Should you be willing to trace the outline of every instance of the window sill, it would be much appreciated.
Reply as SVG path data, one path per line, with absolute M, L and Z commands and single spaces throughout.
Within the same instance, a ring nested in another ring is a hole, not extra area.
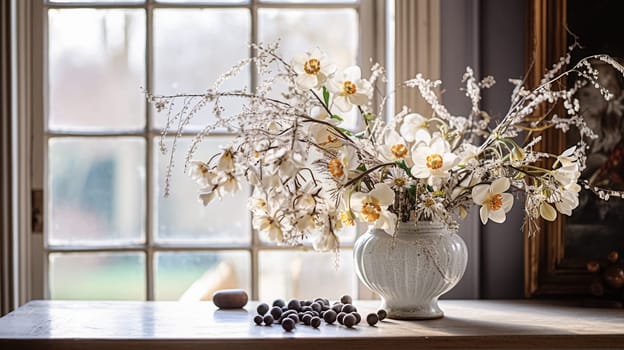
M 285 333 L 280 326 L 256 326 L 252 321 L 256 304 L 251 303 L 243 310 L 228 311 L 216 309 L 212 303 L 68 301 L 33 301 L 0 319 L 0 348 L 93 349 L 123 348 L 128 349 L 182 349 L 199 348 L 222 349 L 228 348 L 273 349 L 286 345 L 301 350 L 327 347 L 333 349 L 377 349 L 381 347 L 394 349 L 435 348 L 464 348 L 468 347 L 491 348 L 602 348 L 624 344 L 624 315 L 623 310 L 582 308 L 555 302 L 520 300 L 509 301 L 461 300 L 447 300 L 439 302 L 447 315 L 442 319 L 426 321 L 407 321 L 385 320 L 373 328 L 363 323 L 353 329 L 323 324 L 318 330 L 300 324 L 293 333 Z M 373 301 L 355 302 L 363 315 L 375 310 L 379 302 Z

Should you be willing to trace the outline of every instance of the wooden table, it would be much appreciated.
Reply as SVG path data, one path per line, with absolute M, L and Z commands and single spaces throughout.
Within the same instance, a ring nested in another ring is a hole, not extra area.
M 344 349 L 365 349 L 388 350 L 424 348 L 615 348 L 624 348 L 624 311 L 619 309 L 591 309 L 544 301 L 471 301 L 449 300 L 439 302 L 447 315 L 443 319 L 424 321 L 407 321 L 385 320 L 373 328 L 363 323 L 352 330 L 343 326 L 323 324 L 318 330 L 299 324 L 293 333 L 284 332 L 281 326 L 256 326 L 252 321 L 255 311 L 255 303 L 250 303 L 245 310 L 217 310 L 212 303 L 142 302 L 33 301 L 0 319 L 0 349 L 211 349 L 286 349 L 290 350 L 321 349 L 333 350 Z M 376 310 L 379 302 L 371 301 L 353 302 L 363 314 Z

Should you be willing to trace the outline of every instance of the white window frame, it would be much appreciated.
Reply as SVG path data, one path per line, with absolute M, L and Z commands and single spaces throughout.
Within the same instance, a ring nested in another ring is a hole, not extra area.
M 158 251 L 196 251 L 225 250 L 221 247 L 178 245 L 156 246 L 152 239 L 154 233 L 151 222 L 152 183 L 148 180 L 147 187 L 146 242 L 140 247 L 108 247 L 104 248 L 46 247 L 44 232 L 32 232 L 32 190 L 45 188 L 45 175 L 47 152 L 47 140 L 49 136 L 68 135 L 76 136 L 76 133 L 45 133 L 46 102 L 45 87 L 47 74 L 45 65 L 47 16 L 47 8 L 87 7 L 108 8 L 147 8 L 147 37 L 146 84 L 150 89 L 152 38 L 151 21 L 153 8 L 160 7 L 219 7 L 245 7 L 250 9 L 252 16 L 252 41 L 256 41 L 257 26 L 256 15 L 259 7 L 282 8 L 355 8 L 359 14 L 360 40 L 358 60 L 364 71 L 368 70 L 371 62 L 386 63 L 386 0 L 362 0 L 357 4 L 328 4 L 321 1 L 310 0 L 306 3 L 282 4 L 261 3 L 257 0 L 250 0 L 249 5 L 211 4 L 159 4 L 152 0 L 146 0 L 146 4 L 101 4 L 83 3 L 79 6 L 59 3 L 49 4 L 45 0 L 25 1 L 13 0 L 16 6 L 17 42 L 16 54 L 19 65 L 16 76 L 18 96 L 16 105 L 18 153 L 16 171 L 18 182 L 18 215 L 19 303 L 23 304 L 27 300 L 48 298 L 47 268 L 48 254 L 52 252 L 81 251 L 144 251 L 146 260 L 146 300 L 154 300 L 154 289 L 153 252 Z M 258 299 L 258 271 L 257 254 L 259 249 L 284 249 L 259 244 L 254 232 L 251 246 L 235 248 L 251 251 L 252 298 Z M 146 167 L 152 169 L 151 139 L 159 134 L 150 129 L 150 108 L 148 108 L 145 132 L 139 135 L 146 137 L 147 154 Z M 360 285 L 358 289 L 360 298 L 369 298 L 373 295 Z M 252 85 L 256 78 L 252 74 Z

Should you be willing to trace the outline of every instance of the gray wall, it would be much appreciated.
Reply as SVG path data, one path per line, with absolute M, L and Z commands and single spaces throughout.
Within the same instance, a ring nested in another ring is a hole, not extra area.
M 524 75 L 526 0 L 441 0 L 441 57 L 441 77 L 444 83 L 443 101 L 452 113 L 463 115 L 469 110 L 469 102 L 460 90 L 461 78 L 467 65 L 472 66 L 478 76 L 493 75 L 498 83 L 483 95 L 482 108 L 487 111 L 495 118 L 503 117 L 509 106 L 509 99 L 512 87 L 507 78 L 520 78 Z M 453 298 L 520 298 L 523 294 L 523 235 L 522 230 L 523 202 L 518 199 L 504 224 L 489 223 L 483 227 L 474 211 L 463 223 L 461 233 L 468 245 L 470 255 L 468 269 L 465 276 L 455 290 L 447 296 Z

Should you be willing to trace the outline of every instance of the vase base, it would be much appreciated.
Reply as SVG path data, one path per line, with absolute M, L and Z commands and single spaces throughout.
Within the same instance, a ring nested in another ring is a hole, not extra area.
M 434 304 L 424 305 L 405 307 L 393 307 L 387 306 L 382 304 L 382 308 L 388 313 L 388 318 L 392 319 L 401 320 L 423 320 L 438 319 L 444 317 L 444 313 L 435 302 Z

